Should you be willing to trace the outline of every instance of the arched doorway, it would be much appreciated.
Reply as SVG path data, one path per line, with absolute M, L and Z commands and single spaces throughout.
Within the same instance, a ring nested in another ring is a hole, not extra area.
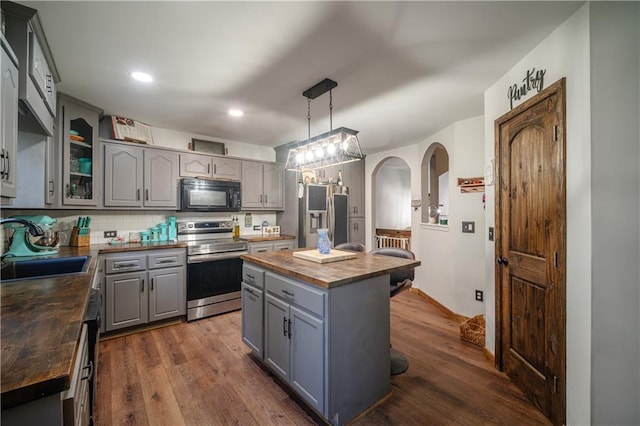
M 374 237 L 372 242 L 374 247 L 384 247 L 389 246 L 410 249 L 411 223 L 411 172 L 407 162 L 397 157 L 388 157 L 379 163 L 375 169 L 372 176 L 373 191 L 372 214 L 372 224 Z
M 422 222 L 435 224 L 440 214 L 447 215 L 450 209 L 449 194 L 449 156 L 447 150 L 442 144 L 435 142 L 429 146 L 423 158 L 421 169 L 422 183 L 421 187 L 423 204 L 422 215 Z

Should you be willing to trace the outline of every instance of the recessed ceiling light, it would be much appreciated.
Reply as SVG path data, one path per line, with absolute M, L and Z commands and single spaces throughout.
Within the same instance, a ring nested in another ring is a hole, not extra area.
M 153 77 L 147 73 L 141 72 L 136 71 L 131 73 L 131 77 L 139 81 L 148 83 L 153 81 Z
M 244 114 L 242 110 L 236 109 L 231 109 L 228 111 L 229 115 L 236 117 L 240 117 Z

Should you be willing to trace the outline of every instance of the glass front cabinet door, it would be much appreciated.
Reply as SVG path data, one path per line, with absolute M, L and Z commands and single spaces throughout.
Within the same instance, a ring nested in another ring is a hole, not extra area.
M 62 143 L 62 176 L 63 182 L 62 193 L 62 204 L 67 205 L 98 206 L 98 195 L 101 183 L 99 169 L 98 128 L 101 110 L 88 104 L 65 95 L 59 97 L 60 107 L 58 134 Z

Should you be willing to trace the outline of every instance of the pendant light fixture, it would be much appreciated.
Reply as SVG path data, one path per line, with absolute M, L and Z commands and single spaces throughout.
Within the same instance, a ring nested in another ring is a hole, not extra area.
M 337 83 L 329 79 L 325 79 L 302 93 L 307 98 L 308 108 L 307 118 L 308 122 L 308 139 L 299 143 L 295 148 L 290 148 L 285 169 L 293 171 L 300 171 L 311 170 L 360 160 L 364 158 L 357 136 L 358 131 L 343 127 L 332 129 L 332 89 L 337 87 Z M 330 96 L 329 107 L 330 131 L 319 135 L 312 138 L 310 133 L 311 121 L 311 100 L 329 91 Z

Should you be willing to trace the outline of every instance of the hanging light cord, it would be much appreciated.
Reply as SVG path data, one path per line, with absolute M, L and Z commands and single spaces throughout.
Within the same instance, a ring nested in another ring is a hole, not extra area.
M 332 102 L 332 90 L 329 90 L 330 95 L 329 98 L 330 101 L 329 102 L 330 120 L 330 131 L 334 130 L 333 129 L 332 124 L 332 111 L 333 107 Z
M 308 102 L 308 113 L 307 117 L 308 123 L 308 137 L 310 140 L 311 136 L 311 132 L 310 128 L 311 124 L 311 98 L 307 98 Z

